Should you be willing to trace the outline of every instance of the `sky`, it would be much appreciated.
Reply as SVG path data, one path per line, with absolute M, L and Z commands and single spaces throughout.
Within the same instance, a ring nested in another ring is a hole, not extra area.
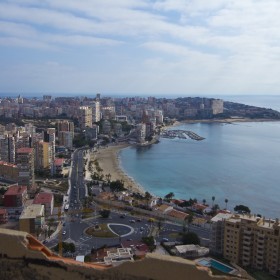
M 280 95 L 280 0 L 109 0 L 0 0 L 0 93 L 45 93 L 94 94 L 98 92 L 110 94 L 195 95 Z

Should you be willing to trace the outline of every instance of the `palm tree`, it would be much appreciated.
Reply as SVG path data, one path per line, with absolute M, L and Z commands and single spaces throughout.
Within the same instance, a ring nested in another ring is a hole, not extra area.
M 227 209 L 227 207 L 228 199 L 225 199 L 225 203 L 226 205 L 225 209 Z
M 206 203 L 206 199 L 203 199 L 202 201 L 204 206 Z
M 215 199 L 215 196 L 212 196 L 212 207 L 213 207 Z

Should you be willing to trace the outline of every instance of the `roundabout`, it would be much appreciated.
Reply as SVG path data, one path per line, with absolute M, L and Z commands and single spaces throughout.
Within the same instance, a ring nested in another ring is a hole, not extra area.
M 105 223 L 93 226 L 92 226 L 86 229 L 85 232 L 86 234 L 94 237 L 103 238 L 114 238 L 125 237 L 130 235 L 134 233 L 134 228 L 128 225 L 116 223 Z

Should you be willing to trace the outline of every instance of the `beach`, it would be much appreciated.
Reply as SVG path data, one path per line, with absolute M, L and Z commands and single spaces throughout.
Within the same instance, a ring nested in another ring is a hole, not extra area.
M 134 192 L 143 193 L 145 193 L 145 190 L 139 185 L 121 169 L 119 161 L 118 155 L 120 151 L 121 150 L 130 146 L 132 146 L 129 144 L 120 144 L 116 145 L 111 145 L 107 147 L 103 147 L 98 149 L 98 151 L 93 153 L 94 159 L 98 161 L 99 165 L 103 170 L 104 177 L 107 174 L 111 174 L 111 181 L 118 180 L 116 179 L 121 180 L 124 182 L 124 186 L 128 189 Z

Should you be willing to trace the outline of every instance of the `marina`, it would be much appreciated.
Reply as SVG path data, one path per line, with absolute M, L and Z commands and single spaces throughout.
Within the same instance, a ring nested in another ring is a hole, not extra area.
M 166 138 L 172 139 L 176 138 L 185 139 L 190 139 L 198 141 L 200 141 L 206 139 L 202 137 L 191 131 L 185 130 L 166 130 L 161 133 L 161 137 Z

